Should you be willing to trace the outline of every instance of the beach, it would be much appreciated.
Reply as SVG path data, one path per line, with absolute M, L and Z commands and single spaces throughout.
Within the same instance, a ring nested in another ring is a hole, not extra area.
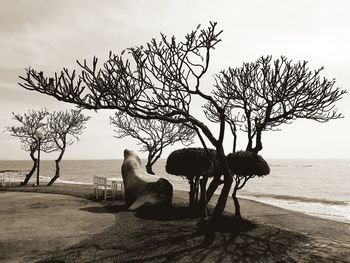
M 350 159 L 330 159 L 273 159 L 268 161 L 271 168 L 271 173 L 263 178 L 254 178 L 248 181 L 244 188 L 237 193 L 239 197 L 256 201 L 307 214 L 350 224 L 350 201 L 349 197 L 350 173 Z M 91 184 L 93 176 L 98 175 L 102 175 L 109 178 L 121 178 L 121 173 L 120 169 L 123 159 L 117 159 L 113 160 L 62 160 L 62 176 L 56 181 L 59 183 Z M 189 191 L 189 185 L 186 179 L 182 177 L 168 174 L 165 170 L 166 163 L 166 159 L 159 159 L 154 166 L 154 170 L 157 175 L 170 181 L 176 190 Z M 40 177 L 40 181 L 44 183 L 50 181 L 55 172 L 55 168 L 54 161 L 46 160 L 41 162 Z M 32 163 L 31 161 L 8 161 L 0 160 L 0 170 L 13 169 L 30 170 Z M 11 178 L 15 181 L 23 181 L 25 177 L 23 172 L 21 173 L 12 173 Z M 28 184 L 33 184 L 37 181 L 34 174 Z M 325 182 L 328 187 L 323 187 Z M 219 188 L 217 194 L 221 193 Z M 144 164 L 147 160 L 142 160 Z
M 92 193 L 92 185 L 57 184 L 51 187 L 13 187 L 0 190 L 0 223 L 1 227 L 0 252 L 0 261 L 5 262 L 350 262 L 350 225 L 325 219 L 318 218 L 244 199 L 240 200 L 244 220 L 238 221 L 231 218 L 233 207 L 231 200 L 228 201 L 225 214 L 211 232 L 203 231 L 197 225 L 200 218 L 192 215 L 187 208 L 188 193 L 181 191 L 174 191 L 175 208 L 170 213 L 162 217 L 145 216 L 125 210 L 123 200 L 94 201 Z M 216 195 L 210 204 L 215 204 Z

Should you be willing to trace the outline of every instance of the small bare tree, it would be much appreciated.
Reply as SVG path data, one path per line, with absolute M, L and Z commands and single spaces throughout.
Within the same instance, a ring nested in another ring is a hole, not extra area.
M 60 177 L 60 163 L 66 150 L 66 147 L 74 143 L 74 139 L 78 141 L 79 140 L 78 136 L 81 135 L 86 123 L 90 118 L 90 117 L 83 115 L 80 110 L 74 110 L 67 111 L 56 111 L 48 115 L 47 126 L 52 139 L 51 147 L 56 151 L 60 152 L 58 157 L 55 161 L 55 166 L 56 168 L 54 177 L 50 181 L 46 186 L 50 186 Z
M 111 124 L 115 126 L 116 138 L 123 138 L 129 136 L 138 140 L 138 144 L 141 152 L 148 152 L 146 171 L 151 174 L 154 174 L 152 167 L 161 156 L 163 151 L 166 147 L 174 144 L 180 141 L 183 145 L 188 146 L 193 143 L 193 140 L 195 135 L 195 131 L 183 124 L 178 124 L 157 120 L 147 120 L 128 116 L 126 113 L 118 112 L 112 117 L 110 117 Z
M 56 164 L 56 170 L 55 175 L 48 184 L 48 186 L 53 184 L 60 174 L 60 169 L 59 164 L 64 154 L 67 145 L 73 144 L 74 140 L 68 137 L 69 135 L 78 140 L 78 135 L 80 135 L 85 127 L 85 124 L 90 117 L 84 116 L 81 112 L 81 110 L 61 111 L 50 113 L 45 109 L 36 111 L 34 110 L 30 110 L 22 115 L 13 113 L 13 118 L 22 124 L 19 126 L 10 126 L 5 129 L 10 132 L 11 136 L 19 138 L 23 149 L 30 152 L 30 156 L 33 161 L 33 166 L 22 184 L 26 185 L 37 168 L 38 161 L 34 154 L 38 149 L 38 140 L 35 135 L 36 131 L 41 129 L 46 133 L 40 143 L 42 151 L 48 153 L 56 151 L 60 151 L 59 157 L 55 160 Z
M 343 117 L 335 108 L 335 103 L 342 98 L 346 91 L 334 87 L 335 80 L 329 80 L 320 76 L 322 68 L 313 71 L 308 69 L 306 61 L 294 63 L 284 57 L 273 61 L 271 56 L 263 57 L 252 63 L 244 63 L 242 67 L 225 70 L 216 76 L 216 87 L 214 91 L 214 96 L 217 100 L 226 110 L 226 121 L 234 125 L 234 137 L 238 127 L 247 134 L 247 144 L 246 151 L 256 154 L 263 149 L 261 132 L 279 130 L 279 125 L 291 123 L 294 119 L 311 119 L 322 123 Z M 236 185 L 232 196 L 236 205 L 239 201 L 236 197 L 237 190 L 243 187 L 248 179 L 253 177 L 254 173 L 236 173 L 235 178 Z M 206 104 L 206 112 L 209 119 L 216 122 L 220 121 L 219 114 L 212 105 Z M 241 155 L 253 160 L 249 153 Z M 239 211 L 239 205 L 235 208 Z
M 33 166 L 27 175 L 25 179 L 21 184 L 26 185 L 37 168 L 37 164 L 38 160 L 35 156 L 35 153 L 38 149 L 38 144 L 39 142 L 35 135 L 36 131 L 42 129 L 46 134 L 47 128 L 47 123 L 46 119 L 49 113 L 46 109 L 39 110 L 30 110 L 22 115 L 20 114 L 13 113 L 13 119 L 20 123 L 18 126 L 10 126 L 5 128 L 10 134 L 10 135 L 19 139 L 23 150 L 28 151 L 31 158 L 33 162 Z M 41 149 L 45 152 L 53 152 L 54 148 L 50 142 L 51 137 L 46 135 L 41 141 Z

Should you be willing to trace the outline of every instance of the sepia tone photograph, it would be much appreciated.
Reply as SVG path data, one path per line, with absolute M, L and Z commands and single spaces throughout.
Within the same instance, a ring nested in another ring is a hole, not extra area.
M 350 262 L 350 98 L 349 93 L 350 73 L 350 3 L 345 0 L 292 0 L 176 1 L 154 0 L 145 1 L 97 0 L 0 0 L 0 262 L 192 262 L 263 262 Z

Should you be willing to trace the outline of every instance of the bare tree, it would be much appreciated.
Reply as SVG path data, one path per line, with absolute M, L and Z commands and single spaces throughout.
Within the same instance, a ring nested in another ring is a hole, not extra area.
M 68 145 L 72 145 L 74 143 L 74 139 L 78 141 L 79 140 L 78 136 L 81 135 L 86 123 L 90 118 L 90 117 L 83 115 L 80 110 L 68 110 L 66 111 L 59 111 L 49 114 L 47 122 L 48 130 L 51 135 L 52 140 L 53 144 L 51 147 L 56 151 L 60 152 L 58 157 L 55 161 L 55 165 L 56 169 L 55 171 L 55 175 L 46 186 L 50 186 L 60 177 L 60 166 L 59 164 L 62 159 Z
M 40 110 L 30 110 L 22 115 L 20 114 L 13 113 L 13 119 L 20 123 L 18 126 L 10 126 L 5 129 L 14 137 L 19 138 L 21 145 L 22 149 L 29 152 L 31 158 L 33 162 L 33 166 L 27 175 L 25 179 L 21 184 L 26 185 L 35 171 L 37 167 L 37 158 L 35 157 L 35 153 L 38 149 L 38 144 L 39 142 L 35 135 L 36 131 L 41 129 L 47 132 L 47 123 L 46 119 L 49 113 L 45 108 Z M 45 152 L 52 152 L 54 149 L 50 141 L 50 136 L 46 135 L 41 141 L 41 149 Z
M 160 41 L 153 39 L 144 46 L 129 48 L 127 53 L 131 56 L 131 60 L 123 58 L 125 51 L 118 55 L 111 53 L 107 62 L 103 64 L 102 68 L 97 67 L 98 58 L 94 58 L 92 66 L 88 66 L 87 62 L 78 63 L 83 71 L 77 78 L 75 71 L 63 70 L 52 78 L 46 78 L 42 72 L 38 72 L 33 69 L 27 69 L 27 75 L 20 77 L 24 82 L 19 84 L 29 90 L 34 90 L 54 97 L 59 100 L 73 103 L 88 109 L 115 109 L 126 113 L 132 117 L 137 117 L 143 119 L 156 119 L 173 123 L 188 123 L 204 135 L 215 148 L 223 168 L 224 184 L 216 206 L 213 213 L 214 217 L 221 215 L 224 210 L 232 182 L 232 175 L 227 163 L 223 147 L 223 143 L 225 131 L 225 111 L 210 94 L 206 93 L 200 88 L 201 80 L 208 69 L 212 50 L 221 41 L 219 37 L 222 31 L 217 31 L 215 23 L 211 23 L 207 29 L 200 29 L 200 25 L 193 31 L 187 35 L 183 41 L 177 41 L 173 35 L 170 39 L 162 33 Z M 221 119 L 219 132 L 216 136 L 203 122 L 192 114 L 193 110 L 189 108 L 193 97 L 198 97 L 205 101 L 210 101 L 219 113 Z
M 236 68 L 230 68 L 217 75 L 214 96 L 220 105 L 226 109 L 226 121 L 238 127 L 247 134 L 247 144 L 246 151 L 256 154 L 262 150 L 262 132 L 278 130 L 280 125 L 290 123 L 294 120 L 303 118 L 323 122 L 344 117 L 335 108 L 335 104 L 347 91 L 334 87 L 335 80 L 328 80 L 319 76 L 323 68 L 312 71 L 308 69 L 306 61 L 294 63 L 284 57 L 273 61 L 271 56 L 263 57 L 252 63 L 244 63 L 242 67 Z M 237 190 L 243 187 L 248 179 L 252 177 L 254 173 L 235 173 L 236 189 Z M 206 104 L 206 112 L 209 119 L 216 122 L 220 121 L 219 114 L 212 105 Z M 246 158 L 254 160 L 248 153 L 244 153 Z M 237 204 L 239 204 L 234 191 L 233 198 Z M 239 210 L 239 205 L 236 205 L 236 210 Z
M 308 68 L 307 61 L 294 63 L 285 57 L 273 61 L 271 56 L 266 57 L 260 57 L 256 62 L 250 63 L 244 63 L 242 67 L 229 69 L 220 73 L 217 77 L 217 84 L 214 93 L 216 98 L 221 99 L 222 103 L 226 103 L 228 109 L 234 109 L 236 112 L 233 121 L 240 124 L 240 128 L 247 133 L 248 141 L 246 150 L 258 152 L 262 149 L 261 136 L 262 131 L 279 130 L 280 124 L 289 124 L 296 119 L 309 119 L 324 123 L 334 119 L 338 119 L 344 117 L 335 108 L 335 104 L 347 91 L 334 87 L 335 79 L 329 80 L 320 76 L 323 67 L 313 71 Z M 253 142 L 255 138 L 255 145 L 253 148 Z
M 138 144 L 141 152 L 148 152 L 146 171 L 151 174 L 154 174 L 152 167 L 161 156 L 164 148 L 177 142 L 181 142 L 183 145 L 188 146 L 193 143 L 193 139 L 195 135 L 195 131 L 184 124 L 178 124 L 157 120 L 147 120 L 128 116 L 126 113 L 118 112 L 112 117 L 110 117 L 110 121 L 116 128 L 115 130 L 117 138 L 123 138 L 127 136 L 130 136 L 138 140 Z

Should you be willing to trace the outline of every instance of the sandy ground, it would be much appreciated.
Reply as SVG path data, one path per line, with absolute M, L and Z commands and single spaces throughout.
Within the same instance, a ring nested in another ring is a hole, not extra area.
M 212 231 L 199 231 L 197 225 L 199 218 L 191 214 L 186 206 L 188 194 L 180 191 L 175 192 L 176 208 L 160 216 L 137 214 L 126 210 L 122 200 L 102 202 L 97 202 L 92 199 L 92 187 L 81 185 L 58 185 L 51 187 L 17 187 L 0 192 L 0 261 L 5 262 L 350 262 L 350 225 L 313 217 L 247 200 L 240 199 L 243 217 L 247 220 L 236 221 L 229 217 L 229 212 L 234 210 L 230 199 L 227 208 L 228 214 L 220 219 Z

